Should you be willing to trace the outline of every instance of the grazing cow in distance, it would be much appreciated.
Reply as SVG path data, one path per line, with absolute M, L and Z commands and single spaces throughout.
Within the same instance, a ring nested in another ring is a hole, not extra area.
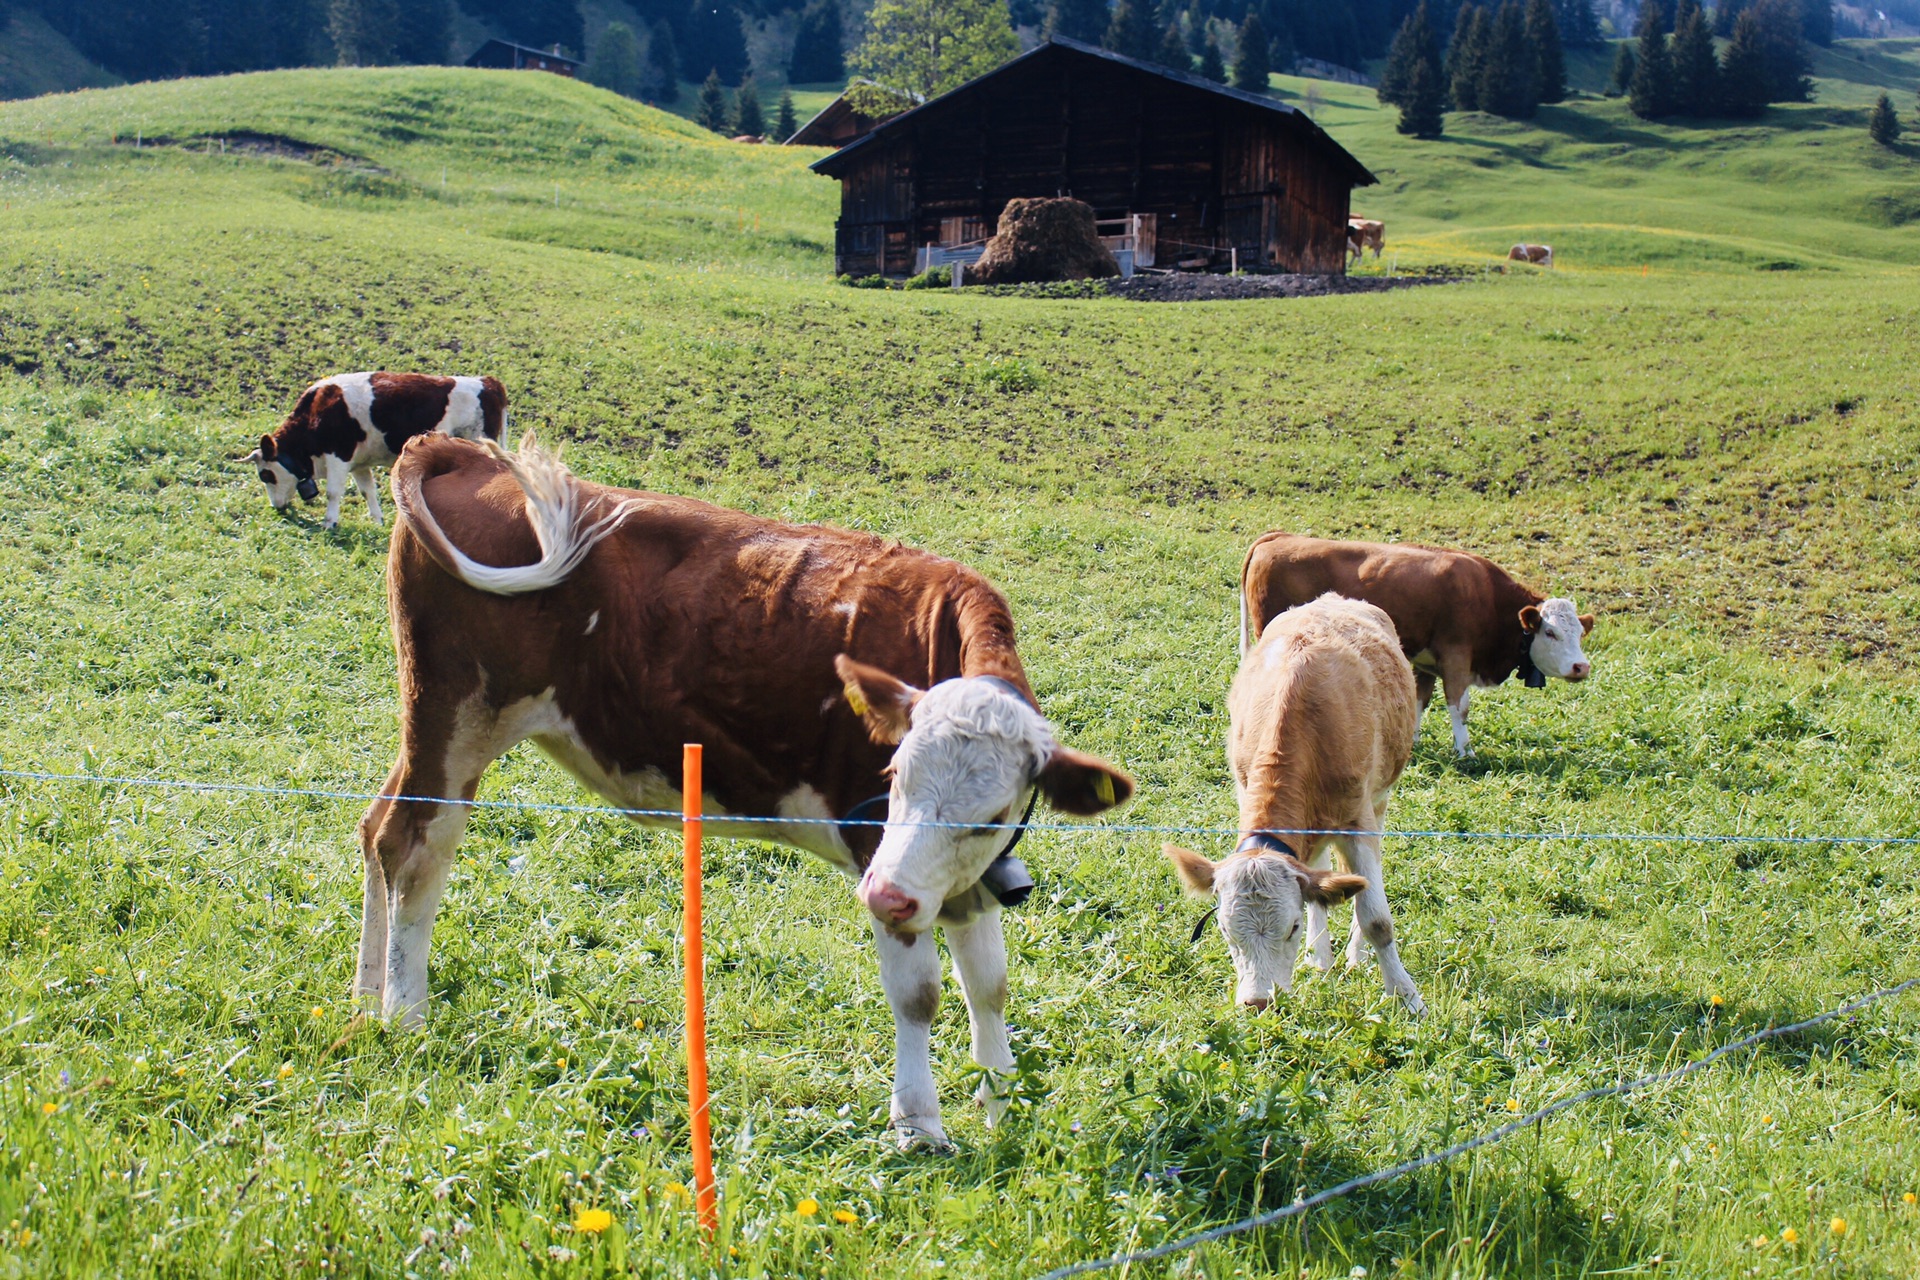
M 1387 614 L 1371 604 L 1327 594 L 1273 618 L 1242 663 L 1231 687 L 1229 760 L 1238 803 L 1241 838 L 1233 854 L 1219 862 L 1170 844 L 1164 850 L 1190 892 L 1216 899 L 1218 924 L 1228 944 L 1236 973 L 1236 996 L 1243 1005 L 1265 1009 L 1276 987 L 1290 991 L 1303 920 L 1312 964 L 1326 971 L 1332 964 L 1327 906 L 1355 897 L 1355 909 L 1346 956 L 1349 968 L 1362 964 L 1365 943 L 1375 951 L 1386 989 L 1417 1015 L 1425 1005 L 1400 960 L 1382 878 L 1381 833 L 1392 789 L 1408 763 L 1419 717 L 1413 673 Z M 1333 874 L 1327 867 L 1337 845 L 1351 874 Z M 1308 830 L 1359 832 L 1341 836 L 1278 835 Z
M 1360 259 L 1363 250 L 1370 247 L 1376 262 L 1380 256 L 1384 242 L 1384 225 L 1382 221 L 1351 217 L 1348 221 L 1348 251 L 1355 264 Z
M 1543 244 L 1514 244 L 1508 255 L 1509 260 L 1523 262 L 1553 268 L 1553 248 Z
M 890 1113 L 902 1146 L 946 1144 L 930 1061 L 930 1034 L 943 979 L 933 926 L 943 928 L 969 1011 L 974 1061 L 996 1073 L 1013 1066 L 1004 1020 L 1006 958 L 996 890 L 982 875 L 1008 851 L 1036 791 L 1065 813 L 1094 815 L 1128 798 L 1133 782 L 1112 765 L 1061 746 L 1032 700 L 1006 600 L 984 577 L 961 565 L 869 534 L 781 523 L 683 498 L 585 484 L 527 439 L 519 452 L 430 435 L 409 442 L 392 474 L 398 518 L 389 549 L 388 595 L 401 694 L 401 749 L 382 795 L 445 798 L 445 802 L 374 801 L 360 823 L 366 890 L 356 990 L 394 1018 L 424 1020 L 431 926 L 479 779 L 495 758 L 527 739 L 616 806 L 678 813 L 682 743 L 704 744 L 704 809 L 711 832 L 777 840 L 815 854 L 851 877 L 871 920 L 883 986 L 895 1018 L 896 1071 Z M 844 825 L 853 811 L 885 799 L 884 828 Z M 1006 1104 L 986 1081 L 978 1093 L 993 1123 Z M 773 824 L 726 821 L 729 815 L 777 817 Z
M 315 468 L 325 467 L 327 485 L 325 528 L 335 528 L 349 475 L 365 499 L 376 526 L 385 522 L 371 468 L 391 464 L 411 437 L 433 432 L 470 439 L 501 439 L 507 421 L 507 395 L 495 377 L 449 377 L 413 373 L 361 372 L 332 376 L 306 387 L 292 412 L 273 435 L 263 437 L 245 461 L 256 467 L 276 511 L 286 509 L 296 495 L 309 502 L 319 494 Z
M 1471 755 L 1467 723 L 1470 689 L 1499 685 L 1518 670 L 1529 687 L 1543 687 L 1547 676 L 1579 683 L 1592 672 L 1580 641 L 1593 628 L 1593 615 L 1580 615 L 1572 599 L 1542 597 L 1492 562 L 1472 553 L 1406 544 L 1379 544 L 1304 537 L 1275 531 L 1261 536 L 1248 550 L 1241 578 L 1241 653 L 1273 616 L 1330 591 L 1377 605 L 1388 614 L 1417 675 L 1419 706 L 1427 706 L 1437 678 L 1443 682 L 1457 756 Z

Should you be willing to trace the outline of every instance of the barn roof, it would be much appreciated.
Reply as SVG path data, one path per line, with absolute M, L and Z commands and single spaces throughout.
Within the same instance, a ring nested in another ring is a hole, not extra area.
M 1303 111 L 1270 96 L 1252 93 L 1055 34 L 1026 53 L 973 80 L 874 127 L 871 131 L 809 167 L 817 172 L 837 178 L 855 156 L 905 128 L 923 113 L 931 113 L 1026 64 L 1048 59 L 1095 58 L 1265 112 L 1289 118 L 1316 148 L 1324 152 L 1337 166 L 1348 170 L 1356 186 L 1374 185 L 1379 180 Z

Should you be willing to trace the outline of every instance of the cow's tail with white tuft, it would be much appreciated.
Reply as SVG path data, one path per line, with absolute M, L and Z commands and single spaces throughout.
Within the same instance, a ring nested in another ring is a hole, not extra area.
M 496 595 L 514 595 L 546 589 L 566 580 L 600 541 L 614 532 L 640 501 L 629 497 L 594 515 L 594 502 L 556 454 L 540 447 L 530 429 L 523 437 L 517 453 L 488 440 L 475 441 L 503 463 L 526 495 L 525 514 L 541 552 L 540 560 L 528 565 L 501 567 L 480 564 L 455 547 L 429 509 L 422 490 L 423 478 L 420 467 L 397 466 L 393 478 L 393 495 L 396 507 L 441 567 L 471 587 Z

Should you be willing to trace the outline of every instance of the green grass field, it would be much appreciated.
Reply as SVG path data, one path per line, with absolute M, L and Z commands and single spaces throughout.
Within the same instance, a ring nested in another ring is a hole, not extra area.
M 379 531 L 353 499 L 339 531 L 271 513 L 240 456 L 315 375 L 374 366 L 493 372 L 584 475 L 874 530 L 974 563 L 1009 591 L 1040 698 L 1067 740 L 1135 771 L 1135 823 L 1231 822 L 1222 748 L 1239 554 L 1263 528 L 1467 544 L 1602 614 L 1586 686 L 1491 691 L 1475 702 L 1476 760 L 1457 765 L 1433 712 L 1389 821 L 1403 828 L 1917 835 L 1920 614 L 1913 153 L 1873 151 L 1842 81 L 1822 79 L 1822 101 L 1729 132 L 1648 126 L 1587 100 L 1523 126 L 1458 116 L 1441 144 L 1407 143 L 1365 92 L 1321 84 L 1321 119 L 1384 178 L 1356 204 L 1385 221 L 1399 264 L 1489 264 L 1516 238 L 1554 242 L 1562 267 L 1387 294 L 1184 306 L 847 290 L 827 279 L 836 190 L 787 148 L 735 147 L 673 118 L 558 78 L 431 70 L 294 72 L 114 89 L 0 105 L 0 766 L 344 790 L 377 787 L 396 745 Z M 1511 1112 L 1665 1064 L 1914 974 L 1920 856 L 1907 847 L 1389 841 L 1387 878 L 1408 964 L 1434 1012 L 1410 1023 L 1367 973 L 1306 981 L 1270 1016 L 1240 1015 L 1219 941 L 1188 945 L 1193 914 L 1147 835 L 1036 833 L 1024 848 L 1043 890 L 1008 922 L 1015 1020 L 1038 1102 L 992 1133 L 965 1104 L 964 1011 L 950 992 L 935 1035 L 954 1156 L 898 1156 L 884 1130 L 892 1025 L 847 886 L 804 856 L 748 842 L 710 851 L 709 945 L 723 1240 L 703 1255 L 690 1214 L 679 1047 L 676 842 L 592 817 L 486 810 L 474 822 L 436 931 L 432 1028 L 419 1036 L 352 1021 L 346 996 L 358 927 L 356 803 L 16 783 L 5 789 L 0 901 L 0 1274 L 1010 1276 L 1224 1222 L 1500 1124 Z M 1673 1090 L 1587 1107 L 1504 1145 L 1136 1276 L 1909 1276 L 1920 1270 L 1920 1006 L 1910 998 L 1725 1063 Z M 490 775 L 483 796 L 577 803 L 581 791 L 526 747 Z M 219 136 L 279 134 L 328 150 L 329 164 L 220 152 Z M 1861 65 L 1911 75 L 1912 50 L 1865 48 Z M 570 1230 L 581 1207 L 613 1213 L 605 1235 Z

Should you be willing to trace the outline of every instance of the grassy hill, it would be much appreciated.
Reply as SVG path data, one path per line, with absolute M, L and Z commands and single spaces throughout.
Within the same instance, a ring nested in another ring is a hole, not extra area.
M 1320 84 L 1323 121 L 1385 180 L 1363 196 L 1402 263 L 1490 264 L 1516 238 L 1552 240 L 1564 266 L 1388 294 L 1190 306 L 848 290 L 826 278 L 837 191 L 788 148 L 735 147 L 662 113 L 550 76 L 421 70 L 300 72 L 113 88 L 0 107 L 0 765 L 355 790 L 378 785 L 395 746 L 381 576 L 385 539 L 353 501 L 339 531 L 271 513 L 239 457 L 314 375 L 372 365 L 492 372 L 586 475 L 872 529 L 975 563 L 1009 591 L 1040 697 L 1067 741 L 1123 761 L 1142 781 L 1134 822 L 1231 822 L 1221 750 L 1239 552 L 1263 528 L 1468 544 L 1601 613 L 1588 685 L 1475 697 L 1476 760 L 1456 765 L 1435 712 L 1390 814 L 1400 828 L 1915 834 L 1920 613 L 1913 230 L 1899 218 L 1915 159 L 1866 145 L 1860 106 L 1825 100 L 1728 132 L 1648 126 L 1586 101 L 1523 126 L 1464 116 L 1433 146 L 1400 139 L 1366 92 Z M 716 1102 L 733 1274 L 1008 1275 L 1221 1222 L 1494 1125 L 1519 1107 L 1655 1068 L 1909 974 L 1920 877 L 1909 848 L 1392 840 L 1386 873 L 1407 961 L 1435 1013 L 1412 1025 L 1381 999 L 1375 975 L 1306 980 L 1274 1016 L 1238 1017 L 1218 942 L 1188 945 L 1191 916 L 1147 835 L 1034 835 L 1025 847 L 1044 890 L 1009 922 L 1014 1015 L 1046 1102 L 990 1135 L 961 1104 L 963 1017 L 950 998 L 936 1031 L 954 1158 L 899 1158 L 883 1136 L 891 1028 L 844 884 L 769 845 L 721 845 L 710 861 Z M 673 948 L 678 906 L 670 841 L 582 816 L 483 813 L 464 846 L 435 939 L 435 1026 L 421 1038 L 349 1021 L 344 1002 L 358 911 L 353 803 L 10 784 L 0 836 L 0 1027 L 0 1209 L 12 1268 L 80 1274 L 706 1271 L 687 1212 Z M 1726 1064 L 1671 1092 L 1572 1114 L 1473 1160 L 1371 1191 L 1290 1230 L 1210 1247 L 1194 1275 L 1602 1274 L 1909 1274 L 1920 1268 L 1913 1127 L 1920 1014 L 1910 1000 Z M 525 748 L 488 779 L 483 795 L 578 802 L 579 789 Z M 606 1205 L 623 1225 L 600 1240 L 566 1230 L 577 1205 Z

